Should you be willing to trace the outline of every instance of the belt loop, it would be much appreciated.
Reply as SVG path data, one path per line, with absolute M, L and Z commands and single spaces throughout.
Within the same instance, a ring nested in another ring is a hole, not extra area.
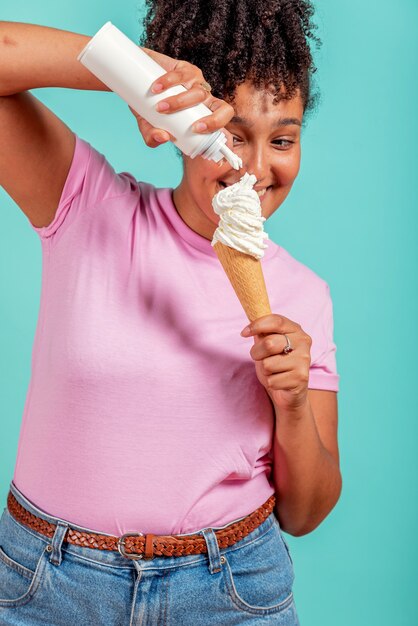
M 157 535 L 150 533 L 145 535 L 145 536 L 144 559 L 148 560 L 149 559 L 153 559 L 154 557 L 154 553 L 153 538 Z
M 61 521 L 57 521 L 57 523 L 53 538 L 51 543 L 47 549 L 51 554 L 49 559 L 52 564 L 60 566 L 62 560 L 62 556 L 61 547 L 66 533 L 69 526 L 68 524 Z
M 207 547 L 208 551 L 209 565 L 209 570 L 211 574 L 216 573 L 221 571 L 221 558 L 220 554 L 219 547 L 216 535 L 212 528 L 202 529 L 201 533 L 203 534 Z

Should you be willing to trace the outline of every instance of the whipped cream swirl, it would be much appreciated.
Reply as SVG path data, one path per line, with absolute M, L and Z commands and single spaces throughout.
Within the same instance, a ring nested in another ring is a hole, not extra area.
M 245 173 L 238 182 L 221 190 L 213 197 L 212 202 L 213 209 L 220 217 L 218 226 L 214 233 L 211 245 L 213 246 L 218 242 L 228 246 L 259 259 L 264 256 L 264 251 L 268 246 L 263 240 L 269 236 L 263 229 L 263 224 L 266 220 L 261 213 L 261 206 L 259 197 L 253 187 L 257 180 L 254 174 Z

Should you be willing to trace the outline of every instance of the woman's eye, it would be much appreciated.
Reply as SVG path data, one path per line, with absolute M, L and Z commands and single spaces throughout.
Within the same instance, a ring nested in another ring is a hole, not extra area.
M 241 141 L 241 139 L 235 136 L 233 136 L 233 140 L 234 144 L 236 140 L 237 142 Z
M 273 140 L 272 144 L 277 144 L 281 146 L 279 147 L 288 147 L 295 142 L 289 140 L 283 139 L 276 139 L 278 140 Z

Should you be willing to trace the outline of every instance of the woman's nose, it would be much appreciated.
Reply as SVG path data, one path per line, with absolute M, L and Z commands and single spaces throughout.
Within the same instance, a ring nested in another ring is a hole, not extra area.
M 243 169 L 249 173 L 255 175 L 257 179 L 257 183 L 261 182 L 269 176 L 270 167 L 267 156 L 263 150 L 254 148 L 255 149 L 248 149 L 242 156 L 243 165 Z

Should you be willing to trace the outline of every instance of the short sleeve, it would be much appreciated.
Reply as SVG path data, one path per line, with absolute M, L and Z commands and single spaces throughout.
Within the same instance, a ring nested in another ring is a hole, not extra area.
M 314 389 L 335 391 L 339 391 L 339 380 L 340 376 L 337 372 L 336 355 L 336 346 L 333 335 L 334 333 L 333 306 L 328 283 L 326 285 L 324 302 L 322 308 L 320 322 L 319 326 L 321 330 L 318 334 L 318 340 L 319 344 L 316 348 L 317 355 L 311 363 L 309 378 L 308 387 Z
M 37 232 L 42 240 L 50 237 L 59 230 L 61 233 L 74 220 L 81 214 L 101 201 L 128 193 L 138 187 L 134 177 L 127 172 L 117 173 L 104 155 L 97 150 L 89 143 L 75 134 L 76 140 L 73 157 L 53 221 L 47 227 L 36 227 L 29 221 L 31 228 Z

